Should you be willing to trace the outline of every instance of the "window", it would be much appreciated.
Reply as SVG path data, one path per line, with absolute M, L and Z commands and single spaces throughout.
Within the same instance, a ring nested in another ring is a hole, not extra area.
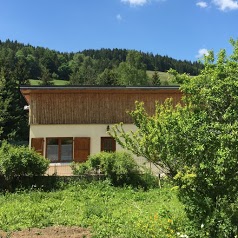
M 46 153 L 46 157 L 52 162 L 71 162 L 73 158 L 73 139 L 71 138 L 47 138 Z
M 111 152 L 115 152 L 116 150 L 116 142 L 114 138 L 110 137 L 101 137 L 101 151 Z

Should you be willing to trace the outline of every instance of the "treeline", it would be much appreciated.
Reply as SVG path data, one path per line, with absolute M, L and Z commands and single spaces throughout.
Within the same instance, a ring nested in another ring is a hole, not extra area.
M 34 47 L 30 45 L 26 45 L 13 41 L 7 40 L 4 42 L 0 41 L 0 67 L 12 72 L 16 70 L 19 77 L 17 80 L 21 83 L 28 83 L 28 79 L 41 79 L 44 85 L 52 84 L 51 79 L 60 79 L 69 81 L 69 84 L 74 85 L 149 85 L 153 84 L 146 74 L 146 70 L 166 72 L 171 67 L 181 73 L 188 73 L 191 75 L 197 75 L 203 67 L 202 63 L 177 60 L 167 56 L 154 55 L 151 53 L 146 53 L 123 49 L 83 50 L 85 51 L 74 53 L 64 53 L 41 47 Z
M 193 62 L 185 60 L 184 61 L 180 60 L 177 60 L 167 56 L 162 56 L 157 54 L 155 55 L 151 53 L 146 53 L 139 51 L 141 52 L 138 52 L 141 56 L 142 63 L 146 66 L 146 70 L 155 71 L 167 72 L 170 68 L 174 69 L 180 73 L 187 73 L 194 76 L 199 74 L 200 71 L 203 67 L 203 65 L 197 61 Z M 85 50 L 81 52 L 83 54 L 97 60 L 105 60 L 105 64 L 107 62 L 109 67 L 118 66 L 121 62 L 125 62 L 128 54 L 129 50 L 123 49 L 107 49 L 93 50 L 89 49 L 91 50 Z

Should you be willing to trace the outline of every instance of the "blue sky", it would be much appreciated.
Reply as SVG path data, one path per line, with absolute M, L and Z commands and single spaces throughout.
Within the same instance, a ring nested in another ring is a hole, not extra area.
M 127 49 L 133 49 L 160 55 L 167 55 L 176 59 L 195 61 L 203 54 L 212 49 L 217 53 L 220 49 L 225 48 L 230 52 L 231 48 L 229 42 L 230 38 L 238 39 L 238 1 L 234 0 L 66 0 L 0 0 L 0 39 L 3 41 L 7 39 L 16 40 L 22 43 L 45 47 L 63 52 L 77 52 L 86 49 L 114 48 Z

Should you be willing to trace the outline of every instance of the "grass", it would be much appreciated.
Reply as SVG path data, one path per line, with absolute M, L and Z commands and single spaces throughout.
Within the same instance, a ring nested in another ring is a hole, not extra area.
M 171 79 L 168 73 L 164 72 L 158 72 L 159 75 L 161 80 L 161 84 L 162 86 L 165 85 L 178 85 L 171 81 Z M 57 79 L 55 79 L 51 82 L 53 82 L 53 85 L 60 86 L 64 86 L 69 84 L 69 81 Z M 30 79 L 29 82 L 30 80 L 30 85 L 35 86 L 37 86 L 41 84 L 41 80 L 35 79 Z M 152 76 L 154 72 L 155 71 L 147 71 L 147 75 L 150 77 L 148 78 L 152 78 Z
M 164 81 L 169 80 L 167 81 L 171 80 L 168 78 L 170 77 L 168 73 L 164 72 L 162 72 L 158 71 L 158 73 L 160 77 L 161 80 Z M 154 71 L 147 71 L 148 76 L 151 78 L 152 78 L 152 76 L 154 73 Z
M 44 192 L 39 190 L 33 191 L 21 191 L 14 193 L 0 194 L 0 229 L 7 231 L 26 229 L 34 227 L 40 228 L 55 225 L 90 227 L 95 237 L 144 237 L 177 237 L 177 232 L 184 232 L 184 227 L 187 221 L 183 208 L 177 198 L 175 191 L 172 191 L 170 187 L 158 188 L 150 190 L 146 192 L 142 190 L 135 190 L 131 188 L 117 188 L 110 186 L 108 182 L 95 182 L 90 184 L 79 182 L 69 186 L 66 185 L 64 189 L 52 192 Z
M 178 86 L 178 84 L 177 84 L 173 82 L 172 83 L 171 77 L 168 73 L 164 72 L 162 72 L 158 71 L 158 72 L 161 82 L 162 87 L 163 85 Z M 152 76 L 154 73 L 154 71 L 147 71 L 147 76 L 148 74 L 149 78 L 152 78 Z
M 53 85 L 64 86 L 70 83 L 69 82 L 69 81 L 57 79 L 54 79 L 53 81 L 52 79 Z M 42 81 L 37 79 L 30 79 L 29 82 L 30 80 L 30 85 L 35 86 L 36 86 L 40 85 Z

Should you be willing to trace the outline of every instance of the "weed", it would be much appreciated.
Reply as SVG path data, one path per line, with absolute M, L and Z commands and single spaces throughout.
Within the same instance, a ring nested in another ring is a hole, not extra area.
M 138 189 L 136 190 L 130 187 L 113 187 L 107 180 L 102 182 L 82 183 L 74 183 L 54 192 L 45 192 L 41 190 L 19 191 L 15 193 L 0 194 L 0 229 L 10 232 L 16 230 L 37 227 L 39 228 L 54 225 L 58 225 L 91 227 L 95 237 L 126 237 L 130 238 L 137 237 L 176 237 L 177 232 L 184 233 L 185 224 L 188 222 L 184 212 L 183 207 L 177 199 L 176 192 L 168 186 L 160 189 L 156 188 L 146 191 Z

